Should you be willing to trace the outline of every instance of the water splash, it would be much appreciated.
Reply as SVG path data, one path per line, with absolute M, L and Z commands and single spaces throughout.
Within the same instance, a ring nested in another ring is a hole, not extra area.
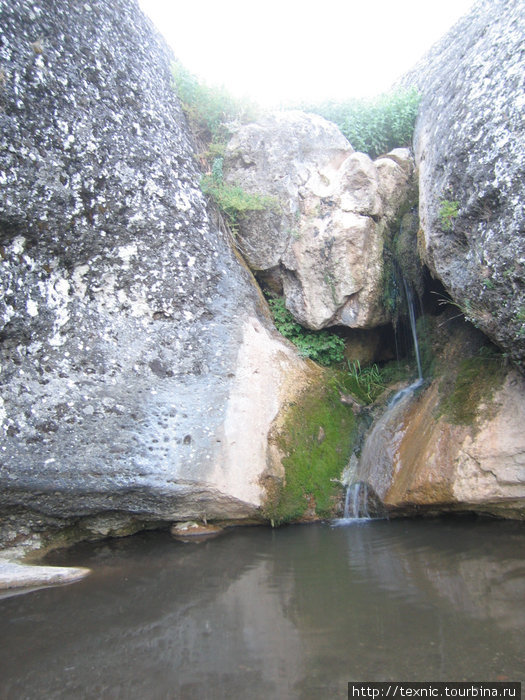
M 420 378 L 408 386 L 400 390 L 393 395 L 389 400 L 387 406 L 389 408 L 394 406 L 398 403 L 405 397 L 412 393 L 423 384 L 423 378 Z
M 368 509 L 368 484 L 365 482 L 357 481 L 348 485 L 346 490 L 344 510 L 343 518 L 336 519 L 331 523 L 336 526 L 342 526 L 358 522 L 361 523 L 372 519 Z
M 347 488 L 347 492 L 345 502 L 344 518 L 360 519 L 361 518 L 369 519 L 370 515 L 368 509 L 368 483 L 359 481 L 352 484 Z

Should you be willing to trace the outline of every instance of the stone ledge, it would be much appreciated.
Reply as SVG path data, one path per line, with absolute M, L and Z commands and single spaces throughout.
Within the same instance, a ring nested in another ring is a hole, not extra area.
M 3 591 L 16 588 L 30 588 L 57 585 L 70 583 L 78 581 L 85 577 L 90 573 L 90 569 L 86 568 L 43 566 L 23 564 L 5 559 L 0 559 L 0 591 Z

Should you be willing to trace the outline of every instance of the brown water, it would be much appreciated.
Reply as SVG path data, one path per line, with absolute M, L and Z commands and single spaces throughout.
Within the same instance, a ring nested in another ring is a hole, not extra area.
M 9 700 L 66 698 L 131 699 L 346 698 L 346 683 L 351 680 L 524 680 L 525 578 L 525 528 L 523 524 L 478 520 L 372 521 L 341 527 L 314 525 L 273 530 L 262 528 L 237 529 L 201 544 L 176 542 L 166 534 L 147 534 L 123 540 L 82 546 L 52 555 L 52 563 L 90 566 L 94 574 L 80 583 L 0 600 L 0 698 Z

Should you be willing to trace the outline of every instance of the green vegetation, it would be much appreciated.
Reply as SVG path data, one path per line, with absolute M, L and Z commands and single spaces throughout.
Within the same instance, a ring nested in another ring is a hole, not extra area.
M 257 107 L 253 103 L 233 98 L 224 88 L 210 87 L 203 84 L 192 74 L 177 61 L 171 64 L 175 90 L 187 115 L 195 135 L 205 142 L 220 143 L 225 141 L 229 135 L 227 123 L 235 121 L 245 123 L 256 118 L 257 114 Z
M 369 154 L 372 159 L 396 147 L 411 145 L 415 121 L 418 110 L 420 98 L 416 90 L 402 90 L 383 94 L 373 99 L 355 99 L 344 102 L 329 101 L 316 105 L 302 105 L 303 109 L 316 113 L 337 124 L 354 149 Z
M 322 385 L 311 387 L 303 393 L 297 403 L 291 405 L 283 428 L 276 440 L 277 446 L 284 456 L 285 480 L 269 492 L 264 510 L 265 516 L 276 525 L 308 517 L 331 517 L 341 497 L 341 486 L 337 481 L 349 459 L 356 434 L 356 419 L 351 408 L 343 404 L 340 399 L 340 388 L 349 391 L 348 375 L 330 370 L 327 381 Z
M 274 198 L 261 194 L 248 192 L 239 186 L 225 183 L 223 177 L 223 157 L 230 132 L 228 126 L 229 122 L 245 123 L 257 117 L 257 108 L 251 103 L 233 98 L 224 88 L 214 88 L 204 85 L 178 62 L 173 62 L 172 67 L 175 90 L 188 117 L 194 135 L 205 151 L 201 156 L 209 172 L 202 178 L 201 187 L 204 193 L 212 198 L 234 232 L 236 231 L 240 220 L 247 212 L 277 208 L 278 204 Z
M 235 233 L 241 217 L 251 211 L 278 210 L 278 202 L 274 197 L 248 192 L 239 186 L 225 183 L 222 174 L 222 158 L 218 157 L 214 159 L 211 174 L 204 176 L 201 181 L 201 186 L 203 193 L 212 197 L 219 209 L 225 216 L 230 227 Z
M 495 390 L 501 385 L 505 375 L 503 357 L 491 346 L 482 346 L 475 355 L 461 360 L 451 386 L 446 377 L 439 390 L 444 396 L 440 404 L 440 411 L 451 423 L 463 425 L 474 425 L 479 418 L 480 405 L 490 401 Z
M 440 217 L 441 226 L 444 231 L 451 231 L 453 227 L 453 223 L 459 212 L 459 202 L 454 200 L 454 201 L 444 199 L 440 201 L 439 219 Z
M 348 362 L 348 371 L 350 384 L 352 393 L 365 404 L 369 404 L 376 400 L 385 389 L 386 385 L 384 375 L 381 369 L 375 364 L 362 368 L 358 359 L 356 362 Z
M 296 345 L 301 356 L 309 358 L 324 366 L 330 365 L 342 362 L 344 358 L 344 340 L 335 334 L 328 331 L 313 331 L 305 328 L 299 324 L 288 310 L 282 297 L 270 297 L 268 301 L 276 326 L 280 333 Z

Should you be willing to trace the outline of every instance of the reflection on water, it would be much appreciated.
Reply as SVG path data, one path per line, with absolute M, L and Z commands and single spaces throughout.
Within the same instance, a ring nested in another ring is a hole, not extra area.
M 67 587 L 42 590 L 23 596 L 0 600 L 0 698 L 113 698 L 150 700 L 180 698 L 345 698 L 348 680 L 523 680 L 523 629 L 525 625 L 525 529 L 522 524 L 475 520 L 439 521 L 362 521 L 344 528 L 319 525 L 286 528 L 275 531 L 263 528 L 238 529 L 206 543 L 184 544 L 162 534 L 149 534 L 54 554 L 51 563 L 90 566 L 95 571 L 88 579 Z

